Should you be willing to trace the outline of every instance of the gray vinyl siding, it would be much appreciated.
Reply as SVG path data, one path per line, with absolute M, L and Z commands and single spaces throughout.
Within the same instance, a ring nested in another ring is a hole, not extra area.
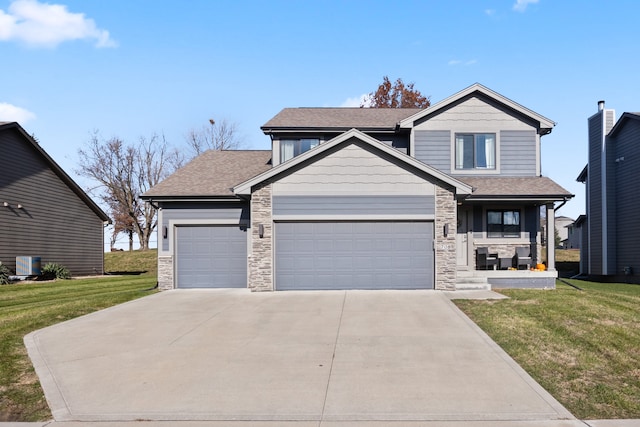
M 536 131 L 531 131 L 501 131 L 499 140 L 500 148 L 500 164 L 501 176 L 537 176 Z
M 193 222 L 211 220 L 238 221 L 236 222 L 248 228 L 250 213 L 248 204 L 241 203 L 185 202 L 165 202 L 160 205 L 162 208 L 162 223 L 159 228 L 158 234 L 159 246 L 163 251 L 169 251 L 169 238 L 163 238 L 162 227 L 169 227 L 171 221 L 179 223 L 188 221 Z
M 451 173 L 451 132 L 447 130 L 417 130 L 415 133 L 415 150 L 414 157 L 419 160 L 445 173 Z
M 640 238 L 640 222 L 639 218 L 640 208 L 640 199 L 637 195 L 638 178 L 640 174 L 640 164 L 638 160 L 640 156 L 640 120 L 627 120 L 621 130 L 616 135 L 612 145 L 616 148 L 615 158 L 623 158 L 625 159 L 613 164 L 612 169 L 615 173 L 616 186 L 614 190 L 617 225 L 616 238 L 612 239 L 617 244 L 616 248 L 617 260 L 613 274 L 623 274 L 625 267 L 632 267 L 634 275 L 640 275 L 640 257 L 638 253 Z
M 73 276 L 103 274 L 104 243 L 103 236 L 104 225 L 102 219 L 53 171 L 45 160 L 16 129 L 0 131 L 0 261 L 15 272 L 15 256 L 40 256 L 42 265 L 52 262 L 59 263 L 67 267 Z M 10 203 L 10 207 L 3 207 L 2 202 Z M 22 205 L 23 209 L 16 208 L 18 203 Z
M 427 195 L 423 196 L 273 196 L 273 215 L 294 215 L 298 216 L 319 215 L 435 215 L 435 196 Z
M 598 113 L 590 118 L 588 123 L 589 135 L 589 158 L 588 163 L 589 197 L 590 205 L 587 214 L 589 217 L 589 229 L 588 233 L 590 242 L 589 247 L 589 274 L 599 275 L 603 273 L 602 258 L 602 203 L 601 154 L 602 132 L 602 113 Z

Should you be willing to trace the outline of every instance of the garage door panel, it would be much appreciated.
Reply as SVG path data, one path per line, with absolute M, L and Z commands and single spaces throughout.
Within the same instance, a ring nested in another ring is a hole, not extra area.
M 176 275 L 177 287 L 182 288 L 242 288 L 247 286 L 247 270 L 246 263 L 247 243 L 246 230 L 237 225 L 233 226 L 178 226 L 176 232 Z
M 293 289 L 414 289 L 434 287 L 433 222 L 329 222 L 299 223 L 275 223 L 276 290 Z M 312 265 L 309 261 L 310 257 L 316 261 Z M 316 243 L 309 245 L 309 239 Z

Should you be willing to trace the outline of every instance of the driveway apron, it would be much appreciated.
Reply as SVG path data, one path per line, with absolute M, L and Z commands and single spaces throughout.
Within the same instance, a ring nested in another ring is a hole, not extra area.
M 574 418 L 448 300 L 443 293 L 436 291 L 338 291 L 251 293 L 245 290 L 176 290 L 156 294 L 34 332 L 24 339 L 56 421 L 188 420 L 247 421 L 377 421 L 554 420 Z

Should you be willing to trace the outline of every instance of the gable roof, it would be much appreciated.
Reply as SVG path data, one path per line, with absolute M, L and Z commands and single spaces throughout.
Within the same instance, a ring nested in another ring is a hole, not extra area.
M 397 159 L 403 163 L 426 173 L 456 188 L 457 195 L 467 195 L 471 193 L 472 187 L 422 162 L 399 151 L 356 129 L 352 129 L 304 153 L 238 185 L 233 188 L 234 193 L 240 195 L 250 195 L 252 187 L 282 173 L 324 153 L 342 143 L 354 138 L 369 145 L 374 148 Z
M 267 134 L 276 131 L 294 131 L 317 130 L 347 131 L 353 128 L 368 131 L 394 131 L 401 120 L 418 113 L 422 109 L 411 108 L 292 108 L 285 108 L 260 128 Z
M 492 99 L 510 110 L 527 117 L 537 123 L 540 130 L 540 134 L 544 135 L 550 133 L 555 124 L 553 121 L 529 109 L 478 83 L 476 83 L 459 92 L 425 109 L 421 110 L 413 115 L 400 121 L 400 127 L 405 128 L 411 128 L 416 121 L 433 114 L 448 107 L 453 104 L 466 98 L 476 95 L 482 95 Z
M 67 187 L 77 195 L 102 221 L 111 223 L 111 219 L 61 167 L 50 157 L 35 139 L 31 136 L 16 122 L 0 122 L 0 132 L 10 130 L 15 130 L 23 137 L 24 141 L 32 147 L 36 152 Z
M 610 131 L 607 136 L 614 136 L 625 125 L 627 121 L 632 120 L 640 120 L 640 113 L 625 112 L 618 120 Z
M 549 178 L 545 177 L 533 176 L 535 177 L 461 177 L 459 179 L 474 188 L 472 195 L 467 198 L 467 201 L 494 200 L 498 199 L 503 200 L 526 200 L 553 201 L 565 201 L 575 196 Z
M 205 152 L 143 194 L 140 198 L 157 200 L 180 199 L 205 199 L 215 197 L 235 197 L 232 188 L 239 183 L 244 181 L 267 170 L 271 169 L 271 150 L 234 150 L 224 151 L 210 150 Z

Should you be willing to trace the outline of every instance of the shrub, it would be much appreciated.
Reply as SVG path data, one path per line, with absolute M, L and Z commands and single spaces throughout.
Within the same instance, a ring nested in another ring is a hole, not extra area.
M 41 269 L 42 276 L 40 277 L 44 280 L 61 279 L 70 279 L 71 275 L 68 269 L 62 265 L 57 263 L 48 263 Z
M 9 278 L 10 274 L 10 270 L 5 265 L 0 262 L 0 285 L 8 284 L 10 283 Z

